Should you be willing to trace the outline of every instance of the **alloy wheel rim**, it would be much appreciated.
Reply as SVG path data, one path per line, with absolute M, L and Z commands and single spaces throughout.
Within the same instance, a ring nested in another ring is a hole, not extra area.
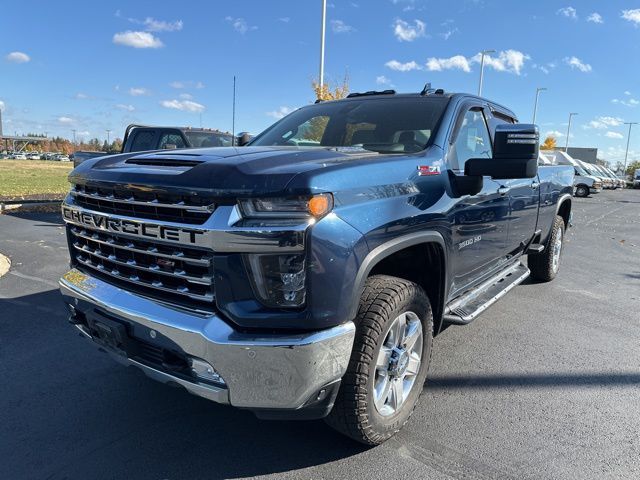
M 394 319 L 386 333 L 376 361 L 373 389 L 374 406 L 383 417 L 392 415 L 401 409 L 413 388 L 420 368 L 423 344 L 423 334 L 422 323 L 415 312 L 408 311 L 401 314 Z
M 552 268 L 554 273 L 558 273 L 557 272 L 559 268 L 559 264 L 562 248 L 563 236 L 563 232 L 560 228 L 557 233 L 555 241 L 553 246 L 552 259 Z

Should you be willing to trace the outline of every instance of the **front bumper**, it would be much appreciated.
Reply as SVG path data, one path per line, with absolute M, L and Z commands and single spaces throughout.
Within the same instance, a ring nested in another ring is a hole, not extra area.
M 102 315 L 126 326 L 127 334 L 137 341 L 172 350 L 187 358 L 202 359 L 214 368 L 225 382 L 219 385 L 175 373 L 160 366 L 140 361 L 120 352 L 111 351 L 120 362 L 140 368 L 149 376 L 159 381 L 181 385 L 192 393 L 219 403 L 256 410 L 275 411 L 302 409 L 323 396 L 327 386 L 335 385 L 345 373 L 351 353 L 355 332 L 355 325 L 351 321 L 326 330 L 293 334 L 247 333 L 237 331 L 216 315 L 199 315 L 176 309 L 134 294 L 74 269 L 60 279 L 61 294 L 73 311 L 83 316 Z M 77 325 L 85 334 L 91 336 L 87 328 Z

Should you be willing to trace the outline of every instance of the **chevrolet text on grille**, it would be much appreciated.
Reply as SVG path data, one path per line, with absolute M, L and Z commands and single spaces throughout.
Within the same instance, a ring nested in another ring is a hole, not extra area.
M 143 237 L 170 241 L 180 243 L 185 243 L 196 244 L 198 237 L 204 234 L 203 230 L 198 230 L 146 223 L 110 217 L 93 213 L 82 212 L 65 206 L 62 209 L 63 217 L 70 222 L 101 230 Z

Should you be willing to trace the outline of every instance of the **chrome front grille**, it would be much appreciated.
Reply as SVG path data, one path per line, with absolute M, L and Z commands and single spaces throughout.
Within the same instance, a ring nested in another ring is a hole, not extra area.
M 215 208 L 214 204 L 211 199 L 194 195 L 183 195 L 154 191 L 126 189 L 115 187 L 93 186 L 74 184 L 70 193 L 77 205 L 97 212 L 120 215 L 144 219 L 148 219 L 187 224 L 203 224 L 211 215 Z
M 113 233 L 100 231 L 69 224 L 68 231 L 72 256 L 78 269 L 141 294 L 185 307 L 203 309 L 209 312 L 213 307 L 214 297 L 212 253 L 205 251 L 180 245 L 168 245 L 142 239 L 133 239 Z

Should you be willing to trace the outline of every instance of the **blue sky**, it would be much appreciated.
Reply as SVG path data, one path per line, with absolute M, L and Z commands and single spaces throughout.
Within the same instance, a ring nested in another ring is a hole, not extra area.
M 105 138 L 107 128 L 120 137 L 127 123 L 197 125 L 230 130 L 232 77 L 238 75 L 237 129 L 258 133 L 282 114 L 314 100 L 309 82 L 318 75 L 320 0 L 234 1 L 109 1 L 96 2 L 8 0 L 3 6 L 0 34 L 0 99 L 6 133 L 42 132 L 70 137 L 72 128 L 85 137 Z M 326 78 L 339 81 L 348 72 L 352 91 L 391 88 L 401 91 L 419 91 L 427 81 L 446 90 L 476 92 L 479 74 L 478 51 L 496 49 L 485 70 L 484 95 L 512 108 L 522 121 L 531 121 L 536 86 L 549 88 L 540 97 L 538 120 L 542 133 L 553 132 L 564 145 L 568 112 L 577 112 L 572 129 L 572 146 L 598 146 L 601 157 L 614 162 L 623 158 L 626 141 L 626 121 L 640 121 L 640 1 L 524 1 L 472 0 L 448 1 L 422 0 L 329 0 L 326 49 Z M 631 158 L 640 157 L 640 125 L 631 142 Z

